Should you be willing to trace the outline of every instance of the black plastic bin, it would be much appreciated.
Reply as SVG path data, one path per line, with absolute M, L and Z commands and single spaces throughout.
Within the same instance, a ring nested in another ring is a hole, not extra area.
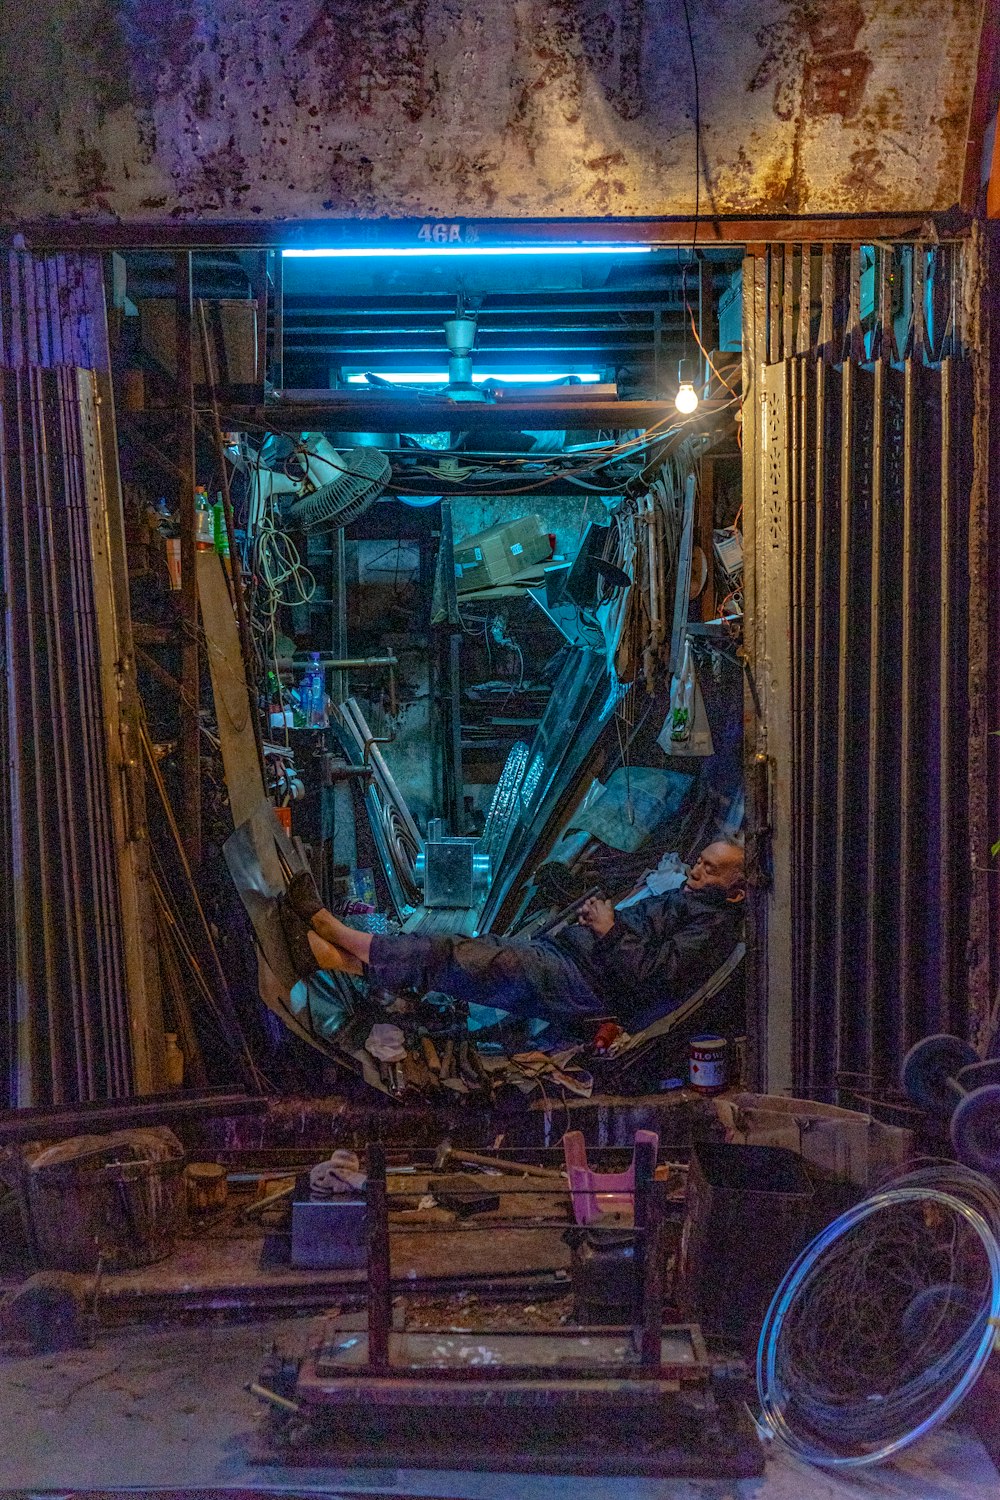
M 687 1188 L 685 1220 L 678 1263 L 676 1297 L 685 1316 L 700 1323 L 704 1334 L 729 1341 L 749 1352 L 756 1341 L 768 1304 L 784 1273 L 812 1235 L 813 1187 L 803 1162 L 793 1151 L 778 1147 L 701 1143 L 692 1148 Z

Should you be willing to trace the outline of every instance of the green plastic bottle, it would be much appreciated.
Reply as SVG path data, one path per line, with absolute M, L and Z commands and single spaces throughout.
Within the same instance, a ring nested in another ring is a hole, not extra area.
M 230 558 L 229 539 L 221 493 L 217 494 L 216 502 L 212 507 L 213 537 L 215 550 L 224 561 Z

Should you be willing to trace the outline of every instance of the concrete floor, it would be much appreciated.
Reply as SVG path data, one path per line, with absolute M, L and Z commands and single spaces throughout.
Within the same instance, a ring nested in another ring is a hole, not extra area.
M 533 1477 L 402 1470 L 390 1467 L 350 1471 L 255 1464 L 247 1455 L 261 1409 L 242 1387 L 255 1376 L 273 1339 L 286 1353 L 301 1353 L 316 1323 L 302 1318 L 240 1326 L 228 1325 L 127 1330 L 103 1334 L 94 1348 L 57 1355 L 0 1360 L 0 1491 L 171 1490 L 188 1489 L 334 1495 L 382 1494 L 455 1500 L 862 1500 L 997 1500 L 998 1471 L 974 1436 L 953 1428 L 942 1430 L 902 1457 L 898 1464 L 854 1478 L 832 1477 L 774 1453 L 763 1480 L 704 1482 Z

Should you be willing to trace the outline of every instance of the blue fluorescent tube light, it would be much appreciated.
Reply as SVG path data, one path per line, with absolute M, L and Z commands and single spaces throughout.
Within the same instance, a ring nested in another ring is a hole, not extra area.
M 563 372 L 473 374 L 472 383 L 483 383 L 490 379 L 509 383 L 536 384 L 558 381 L 572 375 L 582 383 L 600 383 L 601 377 L 598 372 L 563 371 Z M 448 384 L 448 371 L 426 372 L 393 372 L 371 371 L 382 379 L 395 383 L 436 384 Z M 352 373 L 346 377 L 349 384 L 368 384 L 366 373 Z
M 579 245 L 499 246 L 436 245 L 399 247 L 284 249 L 281 254 L 286 258 L 366 258 L 375 257 L 390 258 L 428 256 L 510 256 L 575 255 L 630 255 L 652 253 L 654 246 L 602 244 Z

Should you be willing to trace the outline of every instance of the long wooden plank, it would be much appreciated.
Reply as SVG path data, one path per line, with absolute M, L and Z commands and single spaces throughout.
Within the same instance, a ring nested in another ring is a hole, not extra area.
M 88 404 L 95 394 L 94 419 L 100 455 L 100 493 L 88 496 L 95 595 L 102 603 L 96 621 L 105 706 L 110 782 L 113 790 L 111 810 L 118 853 L 119 887 L 135 1091 L 139 1094 L 155 1093 L 165 1086 L 162 995 L 156 941 L 156 922 L 150 894 L 145 794 L 138 737 L 138 704 L 127 579 L 121 493 L 110 376 L 78 372 L 82 401 Z
M 220 557 L 213 551 L 196 552 L 197 582 L 221 748 L 234 825 L 238 827 L 250 817 L 266 798 L 254 734 L 253 715 L 240 646 L 237 622 Z

